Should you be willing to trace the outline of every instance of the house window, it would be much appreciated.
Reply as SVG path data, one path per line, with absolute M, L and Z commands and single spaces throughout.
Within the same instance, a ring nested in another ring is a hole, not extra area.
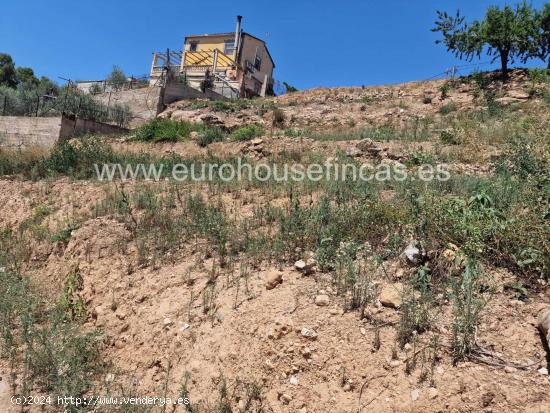
M 256 55 L 254 64 L 254 68 L 259 71 L 261 68 L 262 60 L 260 56 Z
M 235 49 L 235 44 L 234 40 L 225 40 L 224 43 L 224 54 L 229 55 L 233 54 Z
M 189 51 L 191 52 L 195 52 L 197 51 L 198 41 L 192 41 L 190 42 Z

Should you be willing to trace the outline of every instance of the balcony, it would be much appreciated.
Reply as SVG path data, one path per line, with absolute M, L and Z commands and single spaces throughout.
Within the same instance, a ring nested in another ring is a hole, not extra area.
M 188 51 L 184 52 L 184 62 L 181 68 L 187 71 L 205 71 L 208 69 L 215 71 L 219 69 L 225 69 L 236 65 L 233 59 L 228 55 L 217 49 L 210 50 Z

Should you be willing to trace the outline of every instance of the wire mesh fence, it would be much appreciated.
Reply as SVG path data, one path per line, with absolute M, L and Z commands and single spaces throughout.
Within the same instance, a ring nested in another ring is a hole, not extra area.
M 111 123 L 121 127 L 126 127 L 132 118 L 132 114 L 126 105 L 116 104 L 107 105 L 96 100 L 90 95 L 72 88 L 63 88 L 56 93 L 52 91 L 22 90 L 0 87 L 0 115 L 5 116 L 56 116 L 62 114 L 105 123 Z

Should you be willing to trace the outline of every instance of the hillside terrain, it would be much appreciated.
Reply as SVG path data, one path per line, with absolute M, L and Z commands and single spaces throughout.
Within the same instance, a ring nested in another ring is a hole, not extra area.
M 2 326 L 0 369 L 0 411 L 243 412 L 550 412 L 548 344 L 538 327 L 538 317 L 550 308 L 550 96 L 548 82 L 518 68 L 504 84 L 490 73 L 461 78 L 383 86 L 305 90 L 271 98 L 223 102 L 181 101 L 169 105 L 158 117 L 123 137 L 85 137 L 61 143 L 49 154 L 34 148 L 13 153 L 0 148 L 0 267 L 0 319 Z M 375 181 L 326 180 L 291 182 L 264 179 L 195 182 L 170 180 L 169 170 L 174 164 L 235 163 L 240 157 L 255 165 L 350 163 L 356 165 L 403 167 L 408 171 L 408 179 Z M 9 402 L 12 395 L 186 396 L 192 404 L 176 406 L 28 406 L 24 409 Z M 93 164 L 165 165 L 159 180 L 98 180 Z M 425 181 L 417 178 L 423 165 L 444 166 L 449 179 Z

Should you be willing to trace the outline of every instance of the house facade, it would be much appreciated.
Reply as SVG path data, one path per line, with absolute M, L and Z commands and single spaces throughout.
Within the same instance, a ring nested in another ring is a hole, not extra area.
M 169 68 L 183 77 L 189 86 L 200 90 L 210 89 L 226 97 L 234 98 L 240 97 L 264 96 L 272 88 L 274 63 L 265 41 L 241 30 L 241 16 L 237 16 L 237 29 L 233 32 L 186 36 L 181 54 L 177 52 L 155 53 L 151 73 L 151 77 L 158 76 L 160 71 Z

